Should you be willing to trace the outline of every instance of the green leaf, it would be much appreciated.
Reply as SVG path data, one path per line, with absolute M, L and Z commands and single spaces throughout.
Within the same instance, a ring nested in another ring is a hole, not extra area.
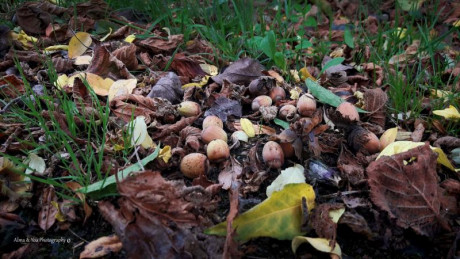
M 260 43 L 260 47 L 261 49 L 269 58 L 274 59 L 276 50 L 276 42 L 275 33 L 272 31 L 268 31 L 265 36 Z
M 329 68 L 333 66 L 335 66 L 340 64 L 346 59 L 342 57 L 338 57 L 333 59 L 332 59 L 325 64 L 321 71 L 321 74 Z
M 349 47 L 353 49 L 354 47 L 354 41 L 353 36 L 351 32 L 348 28 L 349 27 L 345 28 L 344 35 L 344 40 L 345 44 L 349 46 Z
M 236 230 L 237 235 L 236 239 L 245 242 L 252 238 L 261 237 L 270 237 L 282 240 L 291 240 L 296 236 L 304 234 L 301 230 L 302 212 L 301 208 L 302 204 L 302 197 L 306 198 L 308 210 L 312 210 L 315 205 L 315 194 L 311 185 L 303 183 L 297 184 L 288 184 L 280 191 L 275 192 L 268 198 L 251 209 L 235 218 L 232 225 Z M 226 236 L 227 221 L 205 230 L 206 234 Z
M 310 16 L 304 21 L 303 25 L 309 27 L 317 27 L 317 22 L 315 18 L 311 16 Z
M 159 145 L 158 145 L 153 153 L 143 159 L 137 163 L 132 165 L 117 173 L 118 179 L 120 181 L 126 177 L 132 172 L 136 172 L 141 170 L 141 165 L 140 167 L 139 163 L 143 165 L 144 166 L 148 163 L 152 161 L 158 156 L 160 149 L 161 149 Z M 78 192 L 85 193 L 89 193 L 98 191 L 108 186 L 116 183 L 116 175 L 111 175 L 113 176 L 108 177 L 105 179 L 94 183 L 86 187 L 81 187 L 83 188 L 78 189 Z
M 407 11 L 418 10 L 422 5 L 425 0 L 397 0 L 397 1 L 400 6 L 402 10 Z
M 301 44 L 296 45 L 295 50 L 299 50 L 306 49 L 313 46 L 313 45 L 310 41 L 306 40 L 302 40 L 301 43 Z
M 334 107 L 338 107 L 344 100 L 327 89 L 326 89 L 314 81 L 307 77 L 306 84 L 312 95 L 316 97 L 320 102 L 328 104 Z M 358 112 L 365 113 L 367 113 L 367 111 L 357 108 Z
M 276 52 L 274 58 L 273 58 L 276 65 L 277 66 L 283 70 L 285 70 L 286 66 L 286 60 L 283 54 L 284 53 L 278 52 Z
M 283 120 L 276 118 L 274 119 L 274 123 L 280 126 L 285 129 L 288 129 L 290 126 L 291 125 L 287 122 Z
M 338 256 L 339 258 L 343 258 L 342 257 L 341 249 L 338 243 L 336 243 L 334 249 L 329 245 L 331 240 L 330 240 L 323 238 L 313 238 L 301 236 L 296 236 L 292 241 L 292 251 L 295 253 L 300 245 L 304 243 L 308 243 L 312 246 L 317 250 L 326 253 L 334 254 Z

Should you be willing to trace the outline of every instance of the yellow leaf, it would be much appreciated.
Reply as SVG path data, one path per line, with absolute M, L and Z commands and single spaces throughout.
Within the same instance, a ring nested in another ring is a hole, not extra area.
M 383 156 L 391 156 L 400 153 L 405 152 L 411 149 L 426 144 L 423 142 L 401 141 L 397 141 L 388 145 L 379 155 L 376 160 Z M 455 169 L 448 159 L 446 155 L 443 151 L 442 149 L 430 146 L 431 149 L 438 154 L 437 162 L 445 166 L 453 171 L 455 171 Z
M 68 83 L 69 79 L 67 75 L 65 74 L 59 76 L 58 77 L 55 83 L 54 84 L 58 89 L 62 89 L 62 87 L 63 87 Z
M 391 143 L 392 143 L 396 140 L 397 132 L 398 134 L 398 129 L 396 126 L 395 128 L 391 128 L 385 131 L 380 138 L 380 147 L 382 151 L 385 147 L 386 147 Z
M 253 126 L 252 122 L 245 118 L 241 118 L 243 119 L 240 119 L 240 123 L 243 130 L 250 138 L 255 136 L 254 124 Z
M 301 236 L 296 236 L 292 241 L 292 251 L 295 253 L 299 246 L 304 243 L 308 243 L 312 246 L 317 250 L 322 252 L 334 254 L 338 256 L 340 258 L 342 258 L 341 249 L 338 243 L 336 243 L 334 249 L 329 245 L 330 241 L 330 240 L 323 238 L 313 238 Z
M 337 224 L 340 218 L 343 214 L 345 212 L 345 208 L 339 208 L 341 209 L 330 210 L 329 212 L 329 216 L 333 222 Z
M 65 216 L 62 212 L 59 205 L 56 201 L 51 201 L 52 206 L 56 208 L 58 212 L 57 213 L 55 216 L 56 219 L 60 222 L 64 222 L 65 220 Z
M 142 147 L 146 149 L 153 148 L 157 147 L 156 146 L 156 145 L 153 141 L 149 135 L 147 135 L 145 139 L 141 144 Z
M 114 82 L 112 79 L 108 78 L 104 79 L 98 75 L 86 72 L 87 73 L 83 72 L 72 76 L 69 78 L 68 83 L 69 87 L 73 87 L 74 81 L 76 77 L 80 77 L 83 81 L 86 80 L 90 86 L 94 91 L 97 95 L 103 96 L 107 96 L 109 92 L 111 86 Z
M 305 183 L 287 184 L 281 191 L 276 191 L 268 198 L 261 203 L 235 218 L 232 225 L 237 234 L 236 239 L 244 242 L 252 238 L 261 237 L 269 237 L 276 238 L 280 240 L 290 240 L 296 236 L 304 234 L 301 229 L 302 219 L 302 198 L 306 199 L 308 210 L 314 209 L 315 203 L 315 194 L 311 185 Z M 227 222 L 223 222 L 206 230 L 205 233 L 209 234 L 222 236 L 226 235 L 227 226 Z
M 132 34 L 128 36 L 124 39 L 125 42 L 132 43 L 136 38 L 135 34 Z
M 112 28 L 110 27 L 109 26 L 109 31 L 104 37 L 100 39 L 101 42 L 105 41 L 107 38 L 108 37 L 110 36 L 112 32 Z
M 395 32 L 394 32 L 397 37 L 398 35 L 400 39 L 404 39 L 402 38 L 406 37 L 407 33 L 407 29 L 398 27 Z
M 145 122 L 144 116 L 139 116 L 129 123 L 128 124 L 128 130 L 130 131 L 131 135 L 131 145 L 141 145 L 144 141 L 148 135 L 147 128 L 147 126 Z
M 298 90 L 297 89 L 293 89 L 291 90 L 290 91 L 290 99 L 294 100 L 298 100 L 300 98 L 300 94 Z
M 118 80 L 113 83 L 110 88 L 108 94 L 108 99 L 109 101 L 118 96 L 129 94 L 131 94 L 137 84 L 137 79 L 133 78 L 135 79 Z
M 456 27 L 460 27 L 460 19 L 458 20 L 453 22 L 453 26 Z
M 303 82 L 304 81 L 308 78 L 309 78 L 314 81 L 316 81 L 316 79 L 311 75 L 306 67 L 304 67 L 299 70 L 300 78 Z
M 61 50 L 68 50 L 68 45 L 52 45 L 54 46 L 50 46 L 44 49 L 45 53 L 46 52 Z
M 74 58 L 83 54 L 92 43 L 92 39 L 90 34 L 85 32 L 77 32 L 70 40 L 69 44 L 68 53 L 69 58 Z
M 454 106 L 450 105 L 449 108 L 447 108 L 443 110 L 437 110 L 433 111 L 434 114 L 440 116 L 441 116 L 447 119 L 453 119 L 455 120 L 460 119 L 460 114 L 459 112 Z
M 214 76 L 218 74 L 218 68 L 216 66 L 207 64 L 200 64 L 201 69 L 206 73 L 212 76 Z
M 165 163 L 168 163 L 169 160 L 172 156 L 171 150 L 171 146 L 167 145 L 161 149 L 159 153 L 159 158 L 162 158 Z
M 75 60 L 74 64 L 77 65 L 89 65 L 92 59 L 92 56 L 86 55 L 81 55 L 83 56 L 79 56 L 75 58 Z
M 342 48 L 338 48 L 336 49 L 332 52 L 331 52 L 329 56 L 333 58 L 340 57 L 342 57 L 344 54 L 344 50 Z
M 292 77 L 296 83 L 299 83 L 300 82 L 300 78 L 299 73 L 297 70 L 291 70 L 289 71 Z
M 189 87 L 200 87 L 200 88 L 207 84 L 209 80 L 210 76 L 204 76 L 200 82 L 196 83 L 197 82 L 191 83 L 189 83 L 182 86 L 182 89 L 185 89 Z
M 10 35 L 9 35 L 11 39 L 19 41 L 25 49 L 30 49 L 34 47 L 34 42 L 35 44 L 38 40 L 37 38 L 27 35 L 22 29 L 18 34 L 12 31 L 10 31 Z

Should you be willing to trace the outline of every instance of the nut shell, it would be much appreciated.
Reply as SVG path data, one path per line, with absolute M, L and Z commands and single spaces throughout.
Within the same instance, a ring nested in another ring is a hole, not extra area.
M 281 167 L 284 163 L 284 155 L 282 147 L 277 143 L 273 141 L 268 141 L 264 146 L 262 152 L 263 159 L 264 161 L 269 167 L 274 168 L 281 168 Z
M 342 102 L 337 108 L 337 112 L 339 112 L 342 118 L 352 121 L 358 121 L 360 120 L 358 111 L 354 105 L 348 102 Z
M 200 114 L 201 113 L 201 109 L 199 104 L 195 102 L 189 101 L 185 101 L 181 103 L 180 102 L 178 109 L 178 111 L 181 116 L 188 117 L 196 116 Z
M 270 94 L 269 95 L 273 102 L 278 102 L 276 101 L 282 100 L 286 98 L 286 93 L 284 89 L 282 87 L 276 86 L 270 90 Z
M 226 142 L 228 141 L 226 132 L 221 128 L 218 126 L 210 126 L 206 128 L 201 132 L 201 137 L 204 143 L 209 143 L 213 140 L 218 139 L 220 139 Z
M 263 95 L 261 95 L 257 97 L 253 100 L 251 107 L 253 111 L 258 111 L 260 107 L 264 106 L 265 107 L 271 106 L 272 104 L 272 100 L 269 96 Z
M 212 115 L 208 116 L 203 120 L 202 128 L 205 129 L 210 126 L 217 126 L 221 128 L 223 128 L 223 124 L 222 120 L 219 117 Z
M 207 171 L 209 166 L 209 162 L 207 157 L 203 154 L 199 153 L 190 153 L 182 158 L 180 165 L 180 170 L 186 177 L 191 178 L 195 178 L 200 176 L 201 175 L 206 174 Z
M 217 139 L 210 142 L 207 147 L 207 153 L 208 159 L 212 162 L 220 162 L 226 160 L 230 155 L 230 151 L 228 145 L 225 141 L 218 139 Z
M 300 115 L 305 117 L 309 117 L 313 115 L 313 114 L 316 110 L 316 101 L 313 96 L 307 94 L 303 94 L 299 99 L 297 103 L 297 109 Z
M 279 115 L 278 115 L 280 119 L 287 120 L 294 117 L 297 111 L 296 107 L 294 105 L 288 104 L 283 106 L 282 106 L 279 111 Z

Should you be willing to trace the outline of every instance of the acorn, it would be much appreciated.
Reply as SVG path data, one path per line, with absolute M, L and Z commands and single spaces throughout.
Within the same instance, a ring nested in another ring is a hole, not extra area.
M 283 152 L 285 158 L 290 158 L 294 156 L 295 155 L 295 151 L 294 148 L 291 143 L 287 142 L 283 143 L 278 144 L 282 147 Z
M 301 96 L 297 102 L 297 109 L 300 115 L 306 117 L 312 116 L 313 114 L 316 110 L 316 101 L 312 95 L 308 94 L 305 94 Z
M 263 95 L 261 95 L 255 98 L 254 99 L 251 106 L 253 111 L 258 111 L 260 107 L 264 106 L 265 107 L 271 106 L 272 104 L 272 100 L 269 96 Z
M 284 163 L 284 154 L 281 146 L 277 143 L 273 141 L 268 141 L 264 146 L 262 151 L 262 155 L 264 162 L 268 164 L 269 167 L 279 169 Z
M 336 111 L 339 112 L 342 118 L 347 119 L 351 121 L 358 121 L 360 120 L 358 111 L 354 105 L 348 102 L 343 102 L 337 107 Z
M 230 155 L 230 151 L 227 143 L 221 139 L 217 139 L 210 142 L 207 147 L 207 154 L 208 158 L 211 162 L 215 162 L 217 163 L 226 160 Z
M 296 115 L 297 110 L 295 106 L 290 104 L 289 104 L 282 106 L 279 111 L 279 118 L 284 120 L 288 120 Z
M 210 126 L 217 126 L 223 129 L 223 124 L 222 120 L 218 117 L 213 115 L 209 115 L 211 116 L 208 116 L 203 120 L 202 127 L 203 130 Z
M 195 178 L 200 176 L 206 174 L 207 171 L 209 166 L 209 161 L 207 157 L 203 154 L 199 153 L 190 153 L 182 158 L 180 165 L 180 170 L 186 177 L 191 178 Z
M 349 144 L 355 151 L 360 151 L 364 149 L 365 153 L 372 154 L 376 153 L 380 151 L 380 141 L 374 133 L 365 129 L 361 127 L 358 126 L 353 128 L 347 139 Z
M 181 103 L 180 102 L 178 109 L 178 111 L 181 116 L 188 117 L 196 116 L 200 114 L 201 113 L 201 109 L 199 104 L 195 102 L 189 101 L 185 101 Z
M 216 139 L 220 139 L 226 142 L 228 141 L 226 132 L 221 128 L 218 126 L 213 126 L 215 125 L 205 128 L 201 133 L 201 137 L 204 143 L 206 143 L 206 144 Z
M 276 103 L 277 101 L 282 100 L 286 98 L 286 94 L 284 89 L 282 87 L 276 86 L 270 90 L 270 94 L 269 95 L 272 100 L 272 101 Z

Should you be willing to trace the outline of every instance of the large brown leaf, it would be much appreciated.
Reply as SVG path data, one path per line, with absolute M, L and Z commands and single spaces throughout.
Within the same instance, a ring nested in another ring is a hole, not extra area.
M 46 231 L 47 230 L 55 223 L 56 219 L 56 217 L 55 217 L 58 212 L 57 208 L 51 204 L 52 201 L 56 202 L 57 198 L 55 194 L 54 187 L 48 187 L 43 190 L 43 192 L 41 198 L 41 205 L 42 203 L 41 209 L 38 216 L 38 223 L 41 228 Z
M 365 91 L 364 96 L 365 109 L 371 113 L 368 114 L 369 118 L 369 121 L 373 123 L 377 124 L 383 127 L 385 126 L 386 110 L 386 102 L 388 101 L 388 97 L 386 93 L 379 88 L 374 89 L 369 89 Z
M 184 38 L 182 34 L 177 34 L 179 35 L 170 35 L 167 40 L 165 39 L 154 37 L 143 40 L 136 43 L 140 46 L 148 49 L 154 54 L 167 53 L 171 53 L 176 49 L 179 44 L 183 42 L 183 38 Z
M 125 79 L 134 78 L 134 77 L 128 70 L 125 64 L 119 60 L 107 50 L 104 46 L 100 45 L 96 45 L 91 63 L 90 64 L 87 69 L 87 73 L 88 72 L 98 75 L 105 78 L 109 77 L 115 80 L 121 79 Z
M 391 218 L 395 218 L 398 226 L 405 228 L 411 228 L 421 235 L 431 236 L 435 231 L 437 226 L 441 226 L 445 229 L 450 230 L 450 226 L 441 213 L 441 206 L 446 203 L 447 198 L 443 196 L 443 190 L 438 185 L 436 169 L 436 164 L 437 157 L 436 153 L 431 150 L 429 145 L 427 144 L 390 157 L 385 156 L 371 163 L 366 170 L 369 178 L 369 183 L 371 190 L 371 199 L 379 208 L 387 212 Z
M 135 70 L 138 66 L 138 61 L 136 56 L 136 52 L 137 48 L 134 44 L 132 44 L 125 46 L 121 47 L 113 52 L 113 55 L 119 60 L 124 63 L 129 70 Z
M 51 14 L 60 15 L 67 12 L 67 8 L 63 8 L 48 2 L 27 2 L 17 9 L 16 13 L 17 21 L 19 25 L 26 33 L 31 34 L 44 34 L 45 31 L 48 25 L 52 20 Z
M 236 61 L 226 68 L 224 72 L 216 76 L 213 76 L 212 79 L 219 84 L 223 84 L 224 79 L 227 79 L 229 82 L 237 84 L 243 84 L 247 85 L 253 80 L 259 78 L 257 77 L 263 76 L 262 70 L 264 70 L 263 66 L 256 60 L 249 58 L 244 58 Z

